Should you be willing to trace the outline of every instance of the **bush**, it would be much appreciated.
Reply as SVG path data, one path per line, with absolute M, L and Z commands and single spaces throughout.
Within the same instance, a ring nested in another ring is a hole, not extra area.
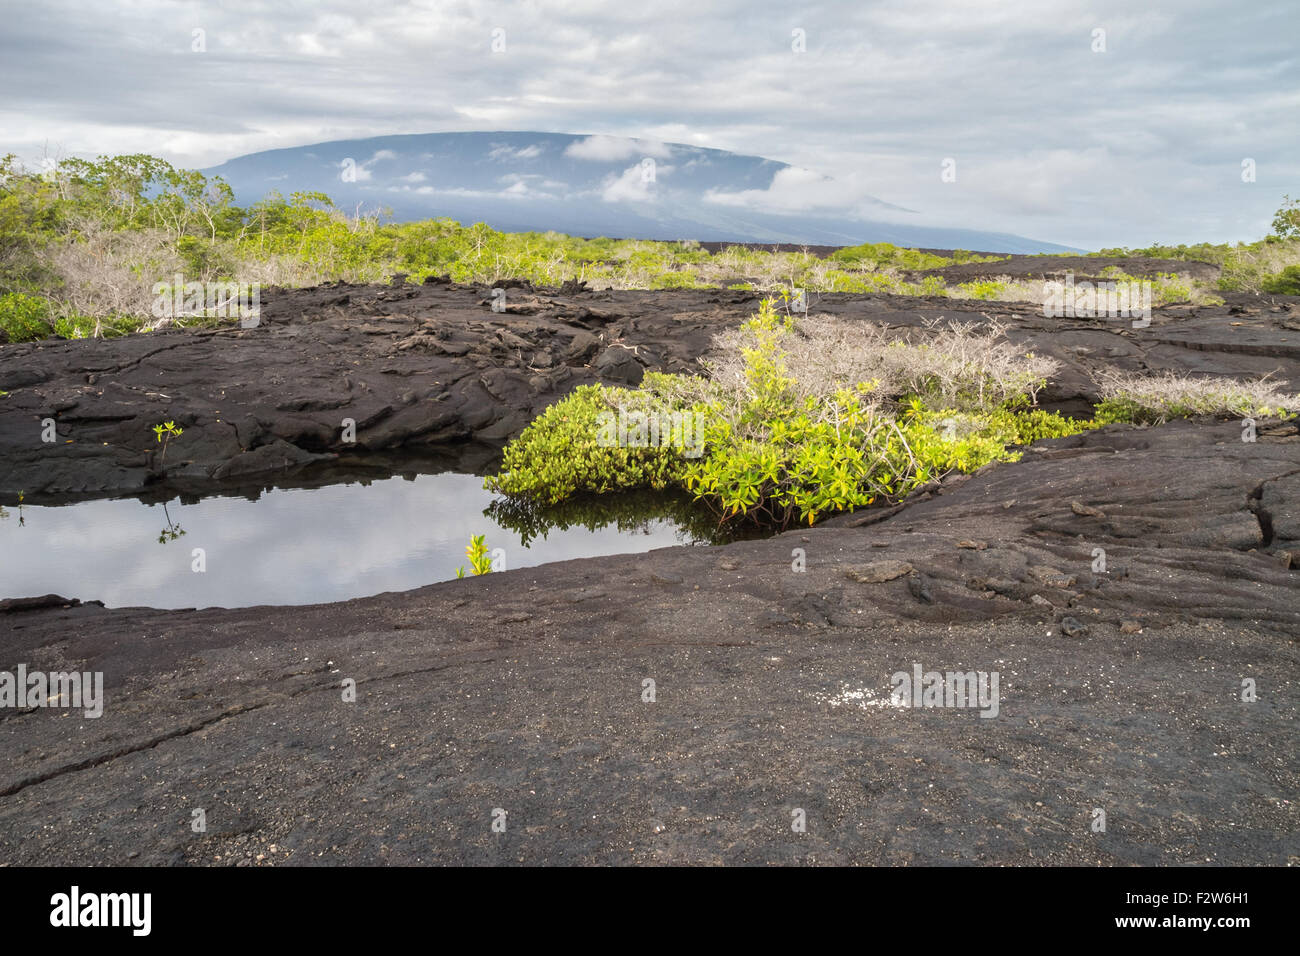
M 896 402 L 910 395 L 920 395 L 930 407 L 990 411 L 1024 394 L 1030 397 L 1059 366 L 1055 360 L 1023 352 L 1004 339 L 1004 327 L 997 323 L 974 324 L 930 322 L 910 339 L 891 339 L 888 330 L 866 322 L 848 322 L 827 316 L 809 316 L 798 321 L 777 322 L 775 312 L 764 306 L 758 318 L 718 336 L 714 343 L 720 354 L 704 362 L 711 379 L 721 388 L 738 395 L 752 374 L 748 356 L 756 349 L 779 356 L 799 397 L 831 398 L 840 388 L 870 383 L 878 400 Z
M 1300 296 L 1300 265 L 1293 265 L 1285 268 L 1280 272 L 1262 281 L 1262 291 L 1273 294 Z
M 772 300 L 763 301 L 758 315 L 739 329 L 716 338 L 722 354 L 707 364 L 709 378 L 649 373 L 638 390 L 585 386 L 550 408 L 507 448 L 502 473 L 487 480 L 487 488 L 552 504 L 580 492 L 602 492 L 641 487 L 683 487 L 728 521 L 780 528 L 833 513 L 900 499 L 914 488 L 954 470 L 971 471 L 992 461 L 1018 458 L 1007 446 L 1077 432 L 1087 425 L 1024 407 L 1047 365 L 995 339 L 1000 329 L 932 328 L 930 340 L 917 344 L 887 341 L 882 333 L 826 320 L 779 315 Z M 597 440 L 602 416 L 616 408 L 662 414 L 689 412 L 699 418 L 698 457 L 687 457 L 679 444 L 647 448 L 612 447 Z M 954 400 L 942 406 L 926 405 L 938 395 Z
M 758 316 L 743 327 L 738 338 L 723 334 L 719 341 L 733 342 L 743 364 L 719 360 L 708 366 L 713 377 L 704 458 L 687 466 L 686 487 L 726 517 L 783 528 L 795 522 L 814 523 L 820 516 L 902 498 L 918 486 L 953 471 L 974 471 L 992 461 L 1017 458 L 1006 445 L 1081 430 L 1083 425 L 1038 411 L 1019 411 L 1043 372 L 1055 367 L 1018 354 L 1008 343 L 996 341 L 1000 328 L 931 327 L 932 338 L 922 343 L 889 342 L 879 330 L 812 318 L 795 323 L 764 303 Z M 927 403 L 941 395 L 958 404 L 935 412 Z M 904 388 L 922 392 L 895 403 L 895 396 Z
M 683 271 L 681 272 L 669 272 L 654 276 L 649 283 L 650 289 L 663 290 L 708 288 L 708 284 L 699 282 L 693 273 Z
M 1096 422 L 1100 424 L 1124 422 L 1142 425 L 1157 425 L 1174 419 L 1199 416 L 1236 417 L 1266 417 L 1283 416 L 1297 407 L 1297 397 L 1281 391 L 1280 387 L 1264 379 L 1248 382 L 1227 378 L 1197 378 L 1170 373 L 1151 375 L 1128 373 L 1112 373 L 1103 378 L 1101 392 L 1103 401 L 1097 405 Z
M 1282 239 L 1300 240 L 1300 200 L 1292 200 L 1289 195 L 1284 197 L 1284 202 L 1278 209 L 1272 224 L 1272 234 Z
M 959 285 L 957 289 L 958 297 L 962 297 L 979 300 L 995 300 L 1001 298 L 1005 290 L 1005 283 L 994 280 L 981 280 Z
M 45 299 L 22 293 L 10 293 L 0 297 L 0 328 L 9 342 L 22 342 L 39 340 L 49 337 L 53 331 L 49 317 L 49 305 Z
M 485 479 L 485 488 L 511 495 L 523 495 L 551 505 L 580 493 L 599 493 L 648 487 L 659 490 L 679 483 L 684 474 L 685 458 L 682 447 L 631 447 L 602 440 L 602 428 L 621 410 L 651 413 L 672 411 L 648 392 L 590 385 L 581 387 L 548 408 L 507 446 L 499 475 Z
M 143 331 L 140 320 L 130 315 L 110 315 L 100 318 L 79 314 L 58 317 L 54 323 L 54 332 L 57 336 L 67 339 L 78 339 L 98 336 L 108 338 L 112 338 Z

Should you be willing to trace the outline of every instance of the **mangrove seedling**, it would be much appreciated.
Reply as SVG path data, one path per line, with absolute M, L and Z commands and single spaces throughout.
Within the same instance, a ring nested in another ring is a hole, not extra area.
M 162 443 L 163 447 L 159 462 L 160 466 L 165 460 L 166 451 L 171 438 L 178 437 L 183 433 L 183 429 L 176 426 L 174 422 L 169 421 L 152 427 L 156 437 L 157 441 Z
M 485 543 L 485 535 L 476 535 L 471 537 L 471 542 L 465 549 L 466 556 L 470 562 L 473 574 L 477 576 L 492 572 L 492 560 Z M 456 577 L 462 579 L 465 575 L 465 566 L 457 568 Z

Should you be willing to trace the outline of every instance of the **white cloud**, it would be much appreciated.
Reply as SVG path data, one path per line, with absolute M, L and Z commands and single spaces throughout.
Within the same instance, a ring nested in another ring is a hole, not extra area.
M 616 162 L 635 157 L 648 157 L 658 159 L 669 159 L 672 155 L 671 150 L 665 143 L 648 140 L 642 140 L 604 135 L 594 135 L 575 142 L 565 149 L 564 154 L 573 158 L 599 162 Z
M 549 190 L 565 188 L 565 184 L 548 180 L 537 174 L 531 174 L 510 173 L 498 178 L 500 182 L 507 184 L 507 188 L 501 194 L 513 198 L 541 198 L 554 199 L 560 197 Z
M 767 188 L 732 191 L 710 190 L 704 196 L 705 201 L 727 206 L 787 214 L 814 213 L 853 217 L 878 216 L 892 207 L 874 198 L 868 185 L 858 176 L 850 175 L 843 179 L 834 179 L 803 167 L 789 167 L 777 171 Z
M 369 159 L 359 163 L 351 158 L 346 158 L 339 164 L 340 168 L 346 170 L 350 167 L 356 182 L 366 182 L 372 180 L 372 173 L 371 168 L 378 162 L 397 159 L 397 154 L 390 150 L 378 150 Z M 415 181 L 407 177 L 407 181 Z
M 541 156 L 544 150 L 542 144 L 532 144 L 524 147 L 514 147 L 507 145 L 498 145 L 493 147 L 488 154 L 489 159 L 496 161 L 519 160 L 529 160 Z
M 1011 232 L 1080 245 L 1246 239 L 1263 235 L 1283 195 L 1300 181 L 1300 125 L 1282 120 L 1300 105 L 1300 60 L 1294 55 L 1294 0 L 1259 0 L 1243 8 L 1218 0 L 1152 0 L 1137 10 L 1130 0 L 969 0 L 881 0 L 872 4 L 813 4 L 792 15 L 790 6 L 770 0 L 613 5 L 587 0 L 513 5 L 504 25 L 496 8 L 448 0 L 362 7 L 349 0 L 319 0 L 307 14 L 296 5 L 143 0 L 114 4 L 45 0 L 40 4 L 10 4 L 0 35 L 0 149 L 37 163 L 45 151 L 66 156 L 147 152 L 195 169 L 260 150 L 399 133 L 531 130 L 565 133 L 597 131 L 568 152 L 600 174 L 622 170 L 644 156 L 676 162 L 665 142 L 696 144 L 792 163 L 841 183 L 839 195 L 817 177 L 785 177 L 766 188 L 719 183 L 714 202 L 777 209 L 870 209 L 868 195 L 916 210 L 928 223 Z M 503 169 L 523 169 L 540 158 L 501 152 L 491 159 Z M 1243 156 L 1258 161 L 1259 181 L 1245 188 L 1238 177 Z M 949 155 L 958 159 L 958 182 L 941 183 L 938 163 Z M 191 24 L 207 29 L 207 52 L 190 51 Z M 791 51 L 790 28 L 807 29 L 807 53 Z M 489 52 L 494 26 L 507 29 L 507 52 Z M 200 102 L 222 102 L 221 123 L 192 107 Z M 1092 53 L 1092 30 L 1106 29 L 1107 52 Z M 615 175 L 614 197 L 643 192 Z
M 657 181 L 659 177 L 670 174 L 675 167 L 662 164 L 655 164 L 649 168 L 653 170 L 653 176 L 647 175 L 647 164 L 643 162 L 625 169 L 621 174 L 608 176 L 602 183 L 601 198 L 606 203 L 627 202 L 653 202 L 656 198 Z

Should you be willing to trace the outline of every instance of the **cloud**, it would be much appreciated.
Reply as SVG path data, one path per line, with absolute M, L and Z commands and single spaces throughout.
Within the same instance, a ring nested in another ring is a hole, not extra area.
M 520 160 L 528 160 L 536 158 L 542 155 L 544 148 L 541 144 L 532 144 L 524 147 L 514 147 L 507 145 L 495 145 L 488 153 L 488 158 L 495 161 Z
M 672 173 L 674 167 L 657 163 L 648 157 L 642 162 L 627 168 L 620 174 L 607 176 L 601 186 L 601 200 L 607 203 L 632 202 L 646 203 L 656 201 L 658 178 Z
M 1294 0 L 1260 0 L 1245 7 L 1220 0 L 1059 0 L 1049 5 L 1029 0 L 882 0 L 873 4 L 814 4 L 794 9 L 776 0 L 607 5 L 590 0 L 492 7 L 445 0 L 364 7 L 347 0 L 321 0 L 313 5 L 225 4 L 212 0 L 137 0 L 117 5 L 43 0 L 41 4 L 10 4 L 0 36 L 0 149 L 37 164 L 41 156 L 147 152 L 195 169 L 255 151 L 352 138 L 435 131 L 484 132 L 500 147 L 508 129 L 588 134 L 565 157 L 616 176 L 605 188 L 620 202 L 643 191 L 620 172 L 644 157 L 677 162 L 666 142 L 686 143 L 770 158 L 815 172 L 774 182 L 715 182 L 715 205 L 755 203 L 771 209 L 870 209 L 868 195 L 917 211 L 917 222 L 1009 232 L 1083 246 L 1258 238 L 1284 195 L 1300 182 L 1300 125 L 1284 120 L 1300 111 L 1300 58 L 1294 54 Z M 525 169 L 540 159 L 513 142 L 490 160 L 504 169 Z M 1242 184 L 1239 163 L 1247 156 L 1258 162 L 1258 182 Z M 939 162 L 957 159 L 958 181 L 942 182 Z M 206 29 L 206 52 L 191 51 L 191 29 Z M 494 27 L 506 30 L 506 51 L 490 52 Z M 793 52 L 791 29 L 806 32 L 806 53 Z M 1105 52 L 1092 52 L 1097 29 L 1106 30 Z M 359 173 L 384 178 L 371 156 Z M 220 122 L 196 104 L 221 103 Z M 840 198 L 818 175 L 841 184 Z
M 616 162 L 635 157 L 648 157 L 656 159 L 669 159 L 672 155 L 670 148 L 665 143 L 604 135 L 594 135 L 575 142 L 565 148 L 564 155 L 578 159 L 599 162 Z
M 369 159 L 359 163 L 350 157 L 346 158 L 339 164 L 340 168 L 346 170 L 350 168 L 356 182 L 366 182 L 372 179 L 372 167 L 379 162 L 397 159 L 397 154 L 390 150 L 377 150 Z
M 879 200 L 872 195 L 872 187 L 860 176 L 851 174 L 842 179 L 835 179 L 802 167 L 788 167 L 777 171 L 766 188 L 731 191 L 719 188 L 706 191 L 704 201 L 720 205 L 788 215 L 809 214 L 866 219 L 899 218 L 896 214 L 910 211 Z
M 565 184 L 551 180 L 536 174 L 529 174 L 509 173 L 499 178 L 499 181 L 506 184 L 506 188 L 501 194 L 505 196 L 515 198 L 540 198 L 553 199 L 560 198 L 553 190 L 563 190 L 567 188 Z

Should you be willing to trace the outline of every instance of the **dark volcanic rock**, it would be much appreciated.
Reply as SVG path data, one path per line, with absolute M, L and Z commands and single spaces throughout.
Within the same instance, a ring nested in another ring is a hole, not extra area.
M 1289 864 L 1300 855 L 1294 794 L 1300 789 L 1299 575 L 1262 550 L 1250 551 L 1196 531 L 1259 519 L 1251 505 L 1293 515 L 1300 444 L 1264 437 L 1254 445 L 1234 440 L 1238 426 L 1177 424 L 1141 432 L 1117 426 L 1044 446 L 1087 454 L 1039 455 L 987 469 L 867 527 L 840 520 L 790 534 L 718 548 L 684 547 L 521 569 L 329 606 L 190 611 L 110 610 L 48 598 L 0 618 L 0 669 L 95 670 L 105 673 L 104 717 L 44 708 L 0 713 L 0 852 L 8 864 L 720 863 Z M 998 671 L 1000 712 L 888 707 L 892 673 L 914 669 Z M 1070 509 L 1082 499 L 1108 516 L 1101 522 Z M 1090 832 L 1093 807 L 1108 813 L 1107 833 Z M 493 808 L 508 811 L 506 834 L 491 832 Z M 1105 549 L 1111 572 L 1093 574 L 1094 548 Z M 790 832 L 791 810 L 806 811 L 807 833 Z M 207 833 L 190 831 L 194 808 L 206 810 Z M 806 549 L 806 572 L 792 569 L 792 548 Z M 1257 682 L 1258 700 L 1242 701 L 1243 678 Z M 986 550 L 953 547 L 960 540 L 990 542 Z
M 502 442 L 517 433 L 540 411 L 578 385 L 601 380 L 635 385 L 647 366 L 672 371 L 692 370 L 722 322 L 738 320 L 740 313 L 721 317 L 714 305 L 684 295 L 672 315 L 660 307 L 675 294 L 635 293 L 615 297 L 570 284 L 562 294 L 535 293 L 525 283 L 504 284 L 517 292 L 506 313 L 493 313 L 484 290 L 435 281 L 419 286 L 333 286 L 266 293 L 260 327 L 165 331 L 105 341 L 53 341 L 0 347 L 0 387 L 12 394 L 0 401 L 0 495 L 25 491 L 29 502 L 60 495 L 92 496 L 136 491 L 163 479 L 196 485 L 240 476 L 283 474 L 336 456 L 433 449 L 464 441 Z M 169 444 L 164 458 L 151 427 L 172 420 L 185 431 Z
M 633 386 L 639 384 L 644 375 L 644 368 L 631 350 L 621 346 L 612 346 L 599 355 L 592 365 L 602 378 L 611 382 Z
M 112 609 L 55 595 L 0 601 L 0 670 L 103 671 L 107 698 L 101 719 L 45 706 L 0 710 L 0 859 L 9 864 L 704 863 L 1294 864 L 1299 859 L 1300 721 L 1300 435 L 1294 425 L 1260 428 L 1257 443 L 1241 442 L 1238 423 L 1176 422 L 1153 430 L 1118 426 L 1032 446 L 1021 460 L 931 485 L 905 502 L 764 540 L 556 563 L 327 606 L 187 611 Z M 490 313 L 486 292 L 435 281 L 419 286 L 341 286 L 269 295 L 261 328 L 3 347 L 0 359 L 0 493 L 129 492 L 161 479 L 227 488 L 339 454 L 380 464 L 413 447 L 433 459 L 467 438 L 504 440 L 565 391 L 619 369 L 693 370 L 711 335 L 751 313 L 755 298 L 735 293 L 549 293 L 510 283 L 509 313 Z M 1061 408 L 1087 410 L 1102 366 L 1248 375 L 1271 371 L 1300 388 L 1296 331 L 1248 296 L 1217 309 L 1160 309 L 1146 330 L 1090 320 L 1047 321 L 1026 306 L 982 304 L 1016 341 L 1065 363 L 1047 397 Z M 999 673 L 1000 713 L 890 706 L 891 675 L 915 668 Z M 914 329 L 932 318 L 987 320 L 949 300 L 823 296 L 813 310 Z M 164 456 L 149 427 L 168 419 L 186 429 Z M 493 808 L 508 811 L 507 833 L 491 831 Z M 1089 828 L 1096 807 L 1109 814 L 1105 835 Z M 806 811 L 807 833 L 790 831 L 793 809 Z M 197 808 L 206 810 L 206 834 L 188 826 Z M 41 442 L 44 418 L 54 418 L 57 441 Z
M 25 491 L 30 502 L 57 495 L 101 495 L 134 492 L 162 479 L 200 484 L 236 475 L 278 475 L 336 455 L 359 456 L 404 450 L 421 454 L 468 440 L 501 442 L 516 434 L 545 407 L 582 383 L 636 384 L 647 369 L 694 373 L 714 334 L 747 318 L 758 304 L 753 294 L 704 290 L 659 292 L 536 291 L 514 282 L 507 313 L 492 313 L 486 290 L 439 281 L 416 286 L 333 286 L 265 293 L 261 326 L 251 330 L 165 331 L 112 340 L 33 343 L 0 347 L 0 429 L 0 496 Z M 1291 313 L 1266 310 L 1257 297 L 1230 295 L 1225 306 L 1157 309 L 1149 329 L 1101 319 L 1046 320 L 1028 305 L 882 296 L 822 295 L 811 303 L 813 311 L 911 329 L 937 317 L 982 323 L 991 317 L 1008 324 L 1011 340 L 1063 362 L 1062 370 L 1039 397 L 1045 406 L 1085 416 L 1097 397 L 1096 374 L 1105 367 L 1251 376 L 1268 373 L 1300 390 L 1300 335 L 1276 320 Z M 151 428 L 170 419 L 186 430 L 162 455 Z M 1244 525 L 1206 531 L 1240 543 Z M 55 422 L 54 442 L 43 441 L 47 418 Z

